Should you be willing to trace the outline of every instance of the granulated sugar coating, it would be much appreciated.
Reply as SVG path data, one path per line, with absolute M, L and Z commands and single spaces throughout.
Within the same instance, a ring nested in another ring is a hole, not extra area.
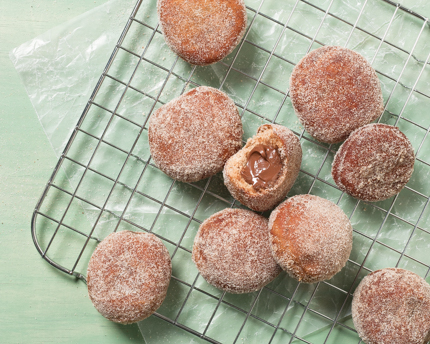
M 218 288 L 231 293 L 249 293 L 260 289 L 274 279 L 282 271 L 271 255 L 268 231 L 268 220 L 263 217 L 248 210 L 236 209 L 226 209 L 213 215 L 203 222 L 195 238 L 193 247 L 192 258 L 198 269 L 207 282 Z
M 229 54 L 237 45 L 240 41 L 245 31 L 247 19 L 246 8 L 243 0 L 158 0 L 157 5 L 160 26 L 169 47 L 182 58 L 189 63 L 197 65 L 208 65 L 219 61 Z
M 189 182 L 197 181 L 208 177 L 222 170 L 226 161 L 241 148 L 242 144 L 241 140 L 243 133 L 241 120 L 237 109 L 234 103 L 227 95 L 213 88 L 203 86 L 194 89 L 171 101 L 160 108 L 150 117 L 148 133 L 150 150 L 155 164 L 165 173 L 174 179 Z
M 298 175 L 302 158 L 302 150 L 299 140 L 294 133 L 287 128 L 279 125 L 270 124 L 266 124 L 259 127 L 256 135 L 248 140 L 246 146 L 228 160 L 224 167 L 223 174 L 225 184 L 232 196 L 246 206 L 256 211 L 265 211 L 271 209 L 284 199 L 294 183 Z M 277 150 L 282 162 L 282 168 L 274 184 L 266 188 L 257 189 L 246 182 L 241 173 L 249 158 L 249 154 L 256 145 L 265 144 Z
M 116 233 L 112 233 L 98 245 L 89 262 L 87 273 L 87 283 L 89 296 L 95 307 L 103 316 L 112 321 L 124 324 L 138 322 L 148 317 L 160 307 L 166 295 L 171 275 L 171 260 L 168 252 L 162 241 L 152 234 L 124 231 Z
M 366 344 L 423 344 L 430 341 L 430 286 L 425 280 L 414 273 L 403 269 L 395 268 L 378 270 L 370 274 L 363 279 L 355 291 L 352 303 L 352 318 L 359 336 Z
M 349 49 L 333 46 L 325 46 L 308 53 L 295 67 L 290 78 L 290 93 L 293 106 L 300 121 L 310 135 L 322 142 L 335 143 L 345 140 L 352 131 L 378 118 L 383 112 L 383 99 L 380 84 L 375 71 L 363 57 Z
M 349 257 L 352 247 L 352 227 L 348 218 L 338 206 L 328 200 L 312 195 L 297 195 L 280 204 L 271 214 L 269 220 L 270 237 L 273 256 L 280 266 L 292 277 L 302 282 L 312 283 L 330 279 L 343 268 Z
M 341 190 L 345 191 L 352 196 L 361 200 L 374 202 L 389 198 L 399 193 L 409 180 L 413 172 L 415 159 L 413 147 L 407 137 L 396 127 L 383 124 L 369 124 L 353 132 L 340 148 L 335 156 L 332 167 L 332 175 L 335 182 Z

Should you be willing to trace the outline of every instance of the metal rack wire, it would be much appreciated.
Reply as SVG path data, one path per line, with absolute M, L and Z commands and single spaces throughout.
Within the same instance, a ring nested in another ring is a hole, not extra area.
M 163 197 L 156 196 L 141 185 L 148 185 L 157 169 L 151 161 L 145 139 L 148 118 L 154 109 L 167 101 L 163 92 L 172 78 L 181 85 L 176 95 L 182 94 L 189 87 L 201 86 L 194 77 L 198 68 L 190 66 L 187 75 L 174 68 L 183 62 L 178 58 L 166 61 L 148 56 L 149 49 L 159 44 L 157 40 L 161 35 L 158 25 L 146 22 L 139 10 L 143 1 L 139 0 L 134 8 L 113 52 L 36 206 L 31 223 L 32 236 L 37 249 L 44 259 L 58 269 L 85 281 L 84 271 L 90 255 L 103 233 L 126 229 L 153 232 L 169 245 L 172 260 L 191 253 L 190 237 L 206 215 L 198 215 L 205 198 L 209 197 L 221 207 L 238 206 L 232 198 L 222 190 L 217 176 L 198 183 L 187 184 L 169 181 Z M 410 253 L 409 246 L 420 238 L 430 237 L 428 225 L 430 192 L 427 187 L 416 183 L 405 187 L 406 198 L 413 198 L 417 215 L 412 217 L 396 210 L 399 195 L 384 203 L 368 204 L 354 200 L 339 191 L 334 183 L 323 175 L 338 146 L 322 144 L 314 140 L 303 131 L 292 128 L 302 143 L 322 153 L 316 169 L 310 171 L 302 166 L 301 174 L 305 182 L 300 191 L 316 193 L 319 188 L 327 188 L 334 192 L 338 204 L 343 204 L 349 217 L 353 218 L 364 207 L 381 214 L 380 224 L 370 232 L 354 227 L 355 242 L 368 241 L 361 257 L 351 257 L 348 263 L 355 276 L 345 284 L 329 281 L 312 285 L 306 298 L 299 298 L 303 285 L 297 282 L 289 296 L 269 285 L 253 295 L 248 307 L 244 307 L 222 293 L 200 286 L 198 273 L 190 279 L 173 275 L 172 280 L 188 289 L 174 315 L 158 312 L 156 316 L 211 343 L 220 343 L 209 331 L 220 307 L 228 306 L 243 317 L 243 321 L 229 342 L 238 343 L 244 330 L 252 322 L 253 327 L 264 326 L 271 333 L 258 342 L 275 343 L 281 333 L 290 342 L 312 343 L 299 331 L 309 313 L 326 322 L 324 344 L 340 340 L 337 333 L 341 328 L 344 337 L 360 342 L 351 324 L 342 320 L 347 315 L 352 293 L 360 279 L 371 270 L 366 263 L 372 260 L 384 260 L 384 256 L 375 256 L 373 248 L 377 245 L 396 257 L 395 266 L 404 266 L 404 261 L 426 279 L 430 272 L 430 258 Z M 231 73 L 243 76 L 250 85 L 247 98 L 236 102 L 244 122 L 249 118 L 255 118 L 259 121 L 284 124 L 281 118 L 290 94 L 264 77 L 271 68 L 273 58 L 292 67 L 297 63 L 279 53 L 278 47 L 285 34 L 295 34 L 307 41 L 306 53 L 317 46 L 331 43 L 320 39 L 319 34 L 328 21 L 341 23 L 349 30 L 343 45 L 347 46 L 356 32 L 379 43 L 370 62 L 374 63 L 382 46 L 387 46 L 405 57 L 398 75 L 376 68 L 378 75 L 392 85 L 385 102 L 385 111 L 380 120 L 394 125 L 407 124 L 412 132 L 421 132 L 414 148 L 421 173 L 430 171 L 430 158 L 419 153 L 426 149 L 430 138 L 430 123 L 405 116 L 410 99 L 417 95 L 424 106 L 430 106 L 430 94 L 419 87 L 422 75 L 429 72 L 430 47 L 424 58 L 414 52 L 421 43 L 420 38 L 430 32 L 429 19 L 389 0 L 373 0 L 384 4 L 390 19 L 382 33 L 372 32 L 362 26 L 360 20 L 371 0 L 365 0 L 355 20 L 344 19 L 331 11 L 332 5 L 343 1 L 330 0 L 321 5 L 305 0 L 287 1 L 293 7 L 285 19 L 275 19 L 264 11 L 265 0 L 247 6 L 249 23 L 244 39 L 229 58 L 219 63 L 224 73 L 217 87 L 223 89 Z M 203 328 L 194 328 L 180 318 L 194 290 L 214 301 L 214 306 Z M 420 29 L 408 39 L 413 45 L 395 43 L 388 39 L 394 21 L 400 14 Z M 277 112 L 269 116 L 251 106 L 258 87 L 264 87 L 278 94 Z M 310 35 L 290 25 L 299 5 L 320 15 L 320 23 Z M 257 73 L 249 73 L 236 64 L 245 45 L 265 54 L 267 60 Z M 279 29 L 271 47 L 252 40 L 249 34 L 256 22 L 264 18 Z M 275 320 L 258 315 L 254 310 L 263 293 L 281 299 L 284 305 Z M 121 106 L 131 91 L 137 93 L 147 105 L 147 114 L 141 121 L 121 112 Z M 320 288 L 328 288 L 341 295 L 335 314 L 327 315 L 324 310 L 313 304 Z M 182 216 L 184 225 L 174 237 L 169 234 L 155 231 L 165 210 Z M 407 238 L 401 247 L 379 237 L 390 220 L 408 228 Z M 133 81 L 143 67 L 163 74 L 156 92 L 135 85 Z M 124 44 L 132 27 L 141 27 L 147 34 L 144 49 L 138 52 Z M 149 220 L 143 217 L 127 215 L 136 199 L 150 203 L 159 209 Z M 193 209 L 184 209 L 169 198 L 177 192 L 183 185 L 195 195 Z M 125 78 L 111 66 L 124 57 L 134 61 L 131 73 Z M 128 127 L 122 134 L 130 138 L 128 147 L 110 140 L 112 131 L 118 131 L 117 121 Z M 106 168 L 97 163 L 97 155 L 106 149 L 121 157 Z M 299 307 L 298 321 L 288 329 L 282 321 L 293 305 Z M 408 72 L 411 60 L 419 71 L 412 84 L 403 81 L 403 75 Z M 394 112 L 389 107 L 399 88 L 408 94 Z M 106 85 L 114 84 L 115 96 L 98 99 L 98 93 Z M 89 219 L 85 213 L 89 208 L 94 216 Z M 76 177 L 74 182 L 67 181 L 72 172 Z M 104 222 L 103 217 L 108 217 L 110 221 Z M 120 187 L 121 197 L 116 196 Z M 63 254 L 69 259 L 63 260 Z

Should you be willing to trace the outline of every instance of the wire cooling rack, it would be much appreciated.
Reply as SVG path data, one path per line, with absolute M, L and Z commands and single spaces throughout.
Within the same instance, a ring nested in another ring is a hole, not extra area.
M 366 0 L 361 3 L 345 0 L 317 1 L 294 0 L 288 1 L 261 0 L 247 1 L 248 27 L 244 38 L 236 50 L 222 62 L 210 67 L 192 67 L 166 49 L 157 21 L 147 8 L 155 9 L 155 0 L 145 7 L 138 1 L 90 98 L 35 208 L 31 225 L 33 240 L 41 256 L 59 270 L 84 280 L 87 263 L 97 243 L 111 232 L 124 229 L 152 232 L 163 240 L 171 255 L 174 269 L 167 299 L 155 315 L 158 319 L 174 325 L 209 343 L 360 343 L 350 317 L 351 296 L 360 280 L 372 270 L 390 266 L 407 268 L 427 279 L 430 272 L 430 209 L 429 205 L 430 185 L 430 118 L 428 110 L 430 106 L 430 29 L 428 19 L 389 0 Z M 218 87 L 235 100 L 244 124 L 245 138 L 253 136 L 257 127 L 264 123 L 276 123 L 288 126 L 300 139 L 304 153 L 300 175 L 290 194 L 311 193 L 330 199 L 339 205 L 351 219 L 354 229 L 354 248 L 346 267 L 331 280 L 311 285 L 297 283 L 284 274 L 259 292 L 241 296 L 223 293 L 206 284 L 190 261 L 192 242 L 199 225 L 204 219 L 223 208 L 240 206 L 226 191 L 220 175 L 192 184 L 176 182 L 163 175 L 151 161 L 147 140 L 147 120 L 155 109 L 189 89 L 201 85 Z M 386 201 L 371 204 L 355 200 L 338 190 L 330 175 L 330 166 L 338 145 L 327 145 L 315 141 L 301 128 L 292 108 L 288 91 L 288 81 L 292 68 L 306 53 L 323 45 L 343 45 L 364 55 L 376 69 L 384 93 L 385 111 L 378 121 L 398 126 L 411 139 L 416 155 L 415 172 L 405 189 L 398 195 Z

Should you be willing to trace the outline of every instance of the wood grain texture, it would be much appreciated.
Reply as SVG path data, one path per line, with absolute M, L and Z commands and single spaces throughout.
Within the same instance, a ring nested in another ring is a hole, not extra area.
M 48 179 L 57 160 L 39 122 L 21 81 L 8 56 L 9 52 L 15 47 L 60 24 L 105 2 L 101 0 L 94 1 L 76 0 L 72 2 L 65 0 L 33 0 L 13 1 L 5 0 L 0 2 L 0 109 L 0 302 L 0 342 L 5 344 L 22 343 L 144 343 L 137 325 L 126 326 L 115 324 L 103 318 L 93 307 L 88 297 L 86 285 L 54 269 L 41 258 L 34 247 L 30 233 L 30 222 L 33 209 Z

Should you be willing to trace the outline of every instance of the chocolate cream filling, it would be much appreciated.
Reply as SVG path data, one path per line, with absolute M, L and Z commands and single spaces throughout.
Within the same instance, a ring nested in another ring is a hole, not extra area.
M 254 147 L 249 154 L 247 163 L 241 172 L 241 175 L 247 183 L 253 186 L 255 190 L 271 187 L 278 178 L 279 173 L 282 168 L 282 162 L 277 150 L 267 145 L 259 144 Z

